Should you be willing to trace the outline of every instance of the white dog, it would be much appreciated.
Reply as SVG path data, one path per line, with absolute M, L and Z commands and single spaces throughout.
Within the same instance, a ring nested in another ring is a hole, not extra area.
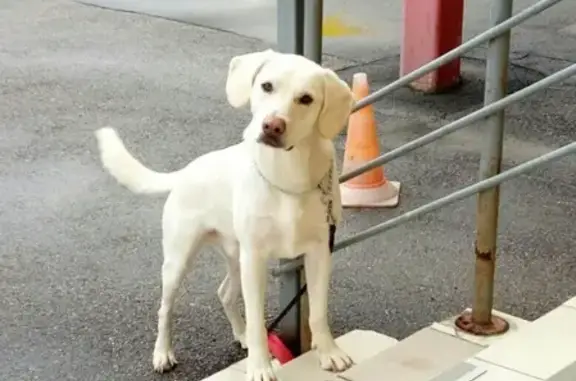
M 119 182 L 136 193 L 170 192 L 164 207 L 162 226 L 163 232 L 162 300 L 158 315 L 158 333 L 153 355 L 153 367 L 161 373 L 176 364 L 171 337 L 171 318 L 176 292 L 186 271 L 203 244 L 214 244 L 221 248 L 226 259 L 228 272 L 218 292 L 235 338 L 248 348 L 247 381 L 269 381 L 277 379 L 271 367 L 265 324 L 265 297 L 267 261 L 272 258 L 294 258 L 305 253 L 304 260 L 309 299 L 309 320 L 313 346 L 317 351 L 322 369 L 341 371 L 351 366 L 352 360 L 336 344 L 328 324 L 327 307 L 332 255 L 329 250 L 329 224 L 338 222 L 341 214 L 340 198 L 332 139 L 343 129 L 354 103 L 350 87 L 333 72 L 303 57 L 267 50 L 235 57 L 230 61 L 226 90 L 229 103 L 236 108 L 251 104 L 252 120 L 243 132 L 243 141 L 236 145 L 201 156 L 182 169 L 171 173 L 158 173 L 147 168 L 131 156 L 114 130 L 108 127 L 96 131 L 103 165 Z M 236 303 L 241 295 L 244 299 L 246 324 Z

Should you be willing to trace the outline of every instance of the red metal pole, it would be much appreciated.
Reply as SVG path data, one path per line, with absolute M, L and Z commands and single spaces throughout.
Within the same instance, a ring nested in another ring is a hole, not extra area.
M 464 8 L 464 0 L 404 0 L 404 16 L 400 76 L 407 74 L 460 45 L 462 41 L 462 35 Z M 460 83 L 460 58 L 455 60 L 424 76 L 412 83 L 411 86 L 415 89 L 429 93 L 437 92 L 451 88 Z

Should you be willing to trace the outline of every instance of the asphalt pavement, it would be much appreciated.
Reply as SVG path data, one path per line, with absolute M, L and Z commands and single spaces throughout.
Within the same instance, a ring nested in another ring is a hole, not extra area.
M 130 380 L 198 380 L 245 356 L 231 341 L 232 336 L 215 292 L 224 274 L 224 264 L 208 249 L 186 281 L 176 308 L 175 345 L 180 364 L 174 372 L 160 376 L 152 373 L 151 359 L 160 291 L 160 220 L 163 197 L 136 196 L 118 185 L 99 165 L 93 130 L 108 124 L 117 128 L 129 148 L 148 165 L 159 170 L 178 169 L 202 153 L 237 142 L 249 115 L 231 108 L 225 101 L 224 86 L 228 61 L 235 55 L 270 47 L 268 42 L 218 30 L 134 14 L 104 10 L 62 0 L 4 0 L 0 6 L 0 372 L 1 381 Z M 401 339 L 429 323 L 457 314 L 471 303 L 475 199 L 470 199 L 426 216 L 336 254 L 330 307 L 333 329 L 339 334 L 356 328 L 373 329 Z M 576 157 L 569 157 L 503 185 L 495 308 L 532 320 L 576 294 Z M 483 127 L 480 123 L 386 165 L 388 178 L 403 182 L 399 209 L 349 211 L 337 237 L 344 237 L 476 181 Z M 465 114 L 482 105 L 483 53 L 481 49 L 464 58 L 464 85 L 455 93 L 427 97 L 403 89 L 376 104 L 382 150 L 390 150 Z M 510 167 L 576 139 L 576 81 L 572 79 L 511 107 L 507 112 L 504 168 Z M 544 28 L 538 44 L 522 43 L 522 51 L 513 51 L 510 87 L 515 91 L 576 60 L 575 36 L 557 36 Z M 326 62 L 348 80 L 355 71 L 367 71 L 375 88 L 393 80 L 398 74 L 398 56 L 391 54 L 366 63 L 349 57 L 326 56 Z M 271 283 L 269 315 L 277 311 L 277 289 Z M 342 135 L 336 144 L 341 152 L 345 141 Z M 561 54 L 551 55 L 555 45 Z

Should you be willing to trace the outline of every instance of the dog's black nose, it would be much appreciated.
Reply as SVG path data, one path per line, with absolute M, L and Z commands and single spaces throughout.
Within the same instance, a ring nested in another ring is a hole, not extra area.
M 284 133 L 286 129 L 286 122 L 282 118 L 276 117 L 268 117 L 264 119 L 262 128 L 264 134 L 272 137 L 277 138 L 281 137 Z

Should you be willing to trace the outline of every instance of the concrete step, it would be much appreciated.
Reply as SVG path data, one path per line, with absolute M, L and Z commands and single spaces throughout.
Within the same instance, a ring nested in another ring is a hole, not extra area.
M 361 364 L 339 375 L 341 379 L 348 381 L 381 381 L 385 375 L 386 380 L 417 381 L 427 381 L 465 359 L 482 350 L 482 346 L 439 332 L 431 327 L 427 327 L 406 338 L 393 347 L 382 352 Z
M 427 381 L 576 381 L 576 297 L 529 324 L 521 324 L 521 329 L 517 330 L 511 334 L 506 335 L 505 339 L 490 339 L 489 346 L 453 366 Z M 383 372 L 382 368 L 372 370 L 376 372 Z
M 453 370 L 454 367 L 491 345 L 515 334 L 529 322 L 495 310 L 494 313 L 507 319 L 510 324 L 510 329 L 506 334 L 492 337 L 479 337 L 466 334 L 456 328 L 454 323 L 457 315 L 438 323 L 434 323 L 403 340 L 395 346 L 384 351 L 365 362 L 339 375 L 341 379 L 348 381 L 381 381 L 385 375 L 386 380 L 413 381 L 441 381 L 435 379 L 447 372 L 454 375 L 473 374 L 475 367 L 468 365 L 462 365 L 458 368 Z
M 366 330 L 355 330 L 342 335 L 335 340 L 343 350 L 350 355 L 357 366 L 377 354 L 395 345 L 398 341 L 395 339 L 380 333 Z M 278 377 L 282 381 L 320 380 L 325 381 L 343 381 L 335 374 L 330 372 L 324 371 L 319 367 L 319 363 L 315 353 L 312 351 L 304 354 L 282 366 L 277 362 L 274 362 Z M 203 380 L 204 381 L 245 381 L 246 359 L 244 359 Z
M 355 364 L 352 368 L 358 367 L 379 353 L 395 346 L 398 342 L 397 340 L 377 332 L 372 331 L 354 330 L 336 339 L 337 342 L 344 351 L 350 355 Z M 333 381 L 343 381 L 335 373 L 324 371 L 320 368 L 316 353 L 310 351 L 286 364 L 278 371 L 277 375 L 281 381 L 300 381 L 304 380 Z
M 315 353 L 309 352 L 283 366 L 278 366 L 277 374 L 281 381 L 323 380 L 330 381 L 440 381 L 576 381 L 576 297 L 532 322 L 496 311 L 493 312 L 510 322 L 510 329 L 506 334 L 490 337 L 479 337 L 465 334 L 454 327 L 455 316 L 420 330 L 400 342 L 385 335 L 371 331 L 355 330 L 337 338 L 339 345 L 352 356 L 356 365 L 344 372 L 338 374 L 321 371 Z M 206 379 L 212 381 L 244 381 L 245 369 L 245 359 Z
M 506 340 L 500 341 L 475 355 L 469 362 L 489 368 L 496 367 L 513 371 L 518 374 L 524 375 L 526 380 L 546 380 L 553 381 L 565 379 L 576 380 L 576 297 L 575 297 L 536 320 Z M 477 381 L 491 381 L 497 379 L 490 376 L 490 370 Z

